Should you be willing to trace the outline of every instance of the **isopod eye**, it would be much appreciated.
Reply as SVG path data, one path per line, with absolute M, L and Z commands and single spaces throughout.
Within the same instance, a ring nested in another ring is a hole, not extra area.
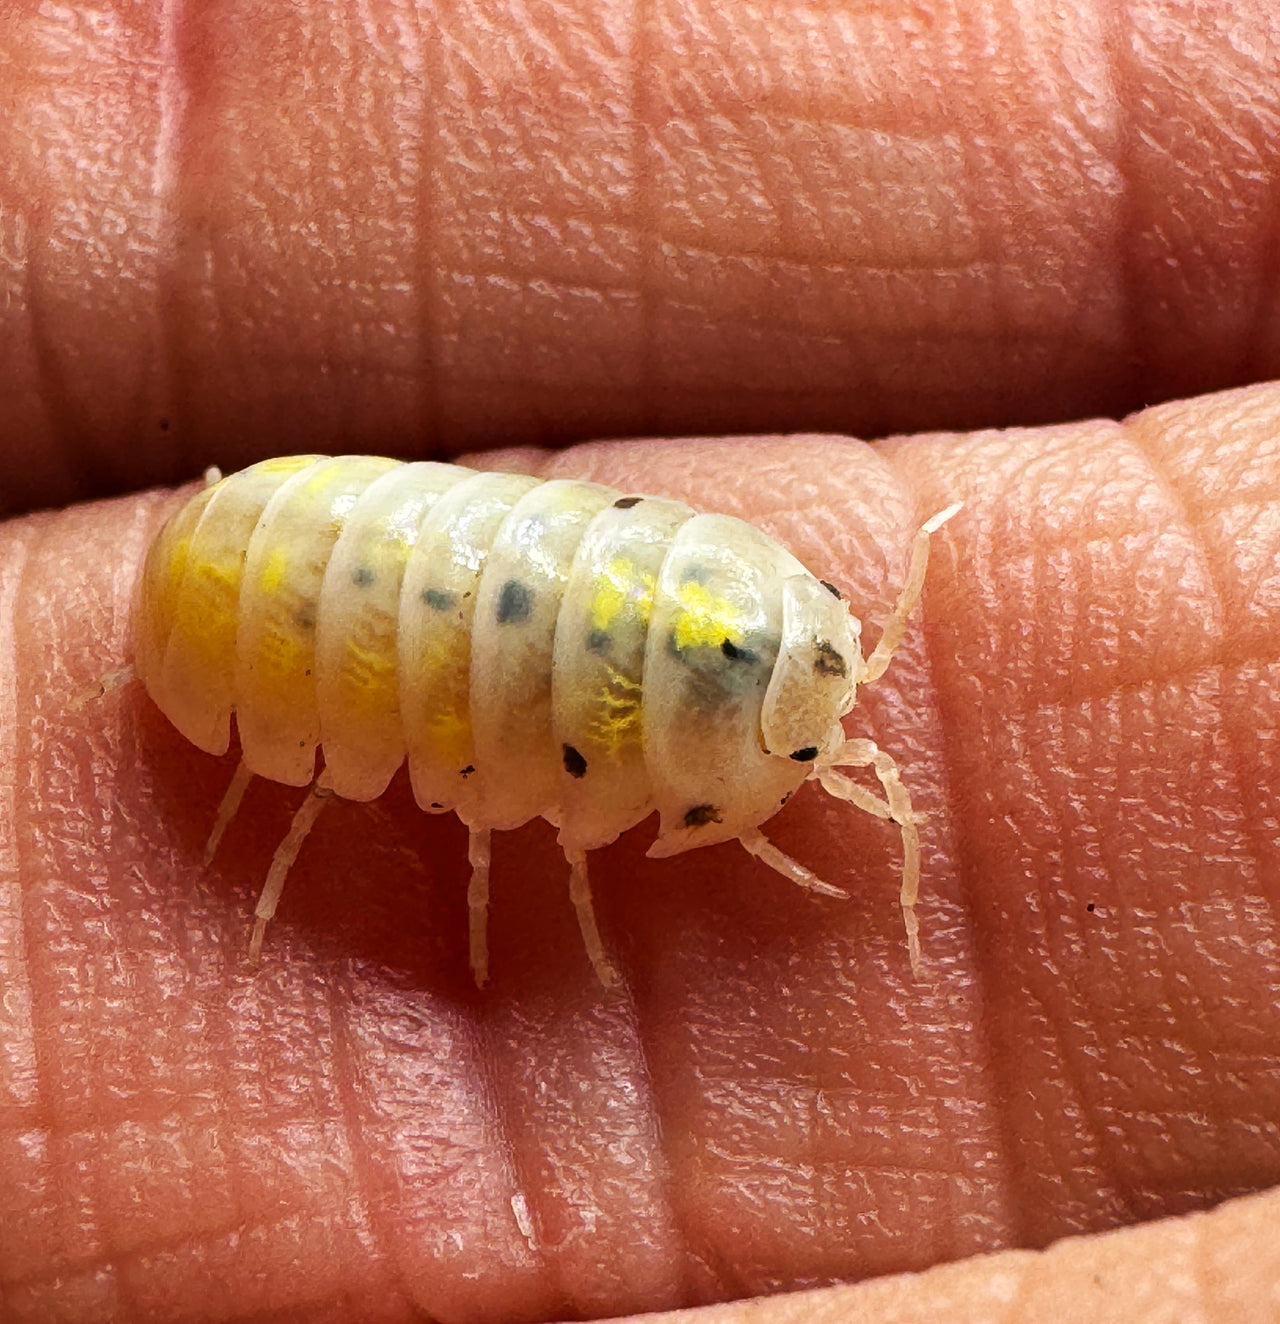
M 761 735 L 767 752 L 798 761 L 813 761 L 832 740 L 841 739 L 840 718 L 851 706 L 861 658 L 857 622 L 842 603 L 817 580 L 805 574 L 787 578 L 782 587 L 783 629 L 780 651 L 767 688 L 761 716 Z

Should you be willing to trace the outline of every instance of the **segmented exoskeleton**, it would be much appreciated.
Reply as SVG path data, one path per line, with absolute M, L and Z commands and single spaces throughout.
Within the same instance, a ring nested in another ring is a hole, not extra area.
M 271 459 L 209 484 L 158 533 L 147 559 L 137 609 L 137 670 L 162 712 L 201 750 L 225 753 L 235 712 L 243 757 L 209 840 L 210 857 L 252 774 L 313 789 L 276 854 L 257 911 L 251 950 L 255 960 L 289 868 L 327 795 L 365 801 L 380 795 L 406 757 L 415 798 L 424 811 L 455 811 L 470 829 L 470 954 L 476 981 L 487 980 L 486 922 L 490 834 L 542 816 L 558 827 L 583 940 L 602 982 L 615 982 L 591 908 L 586 856 L 656 810 L 661 823 L 650 856 L 666 856 L 733 838 L 802 888 L 844 897 L 767 841 L 758 829 L 806 779 L 899 827 L 904 849 L 901 896 L 913 968 L 919 968 L 916 902 L 920 855 L 915 816 L 893 760 L 867 739 L 847 740 L 839 720 L 855 706 L 856 689 L 884 673 L 923 586 L 929 537 L 958 507 L 928 520 L 916 537 L 906 582 L 875 650 L 863 659 L 859 623 L 833 589 L 751 524 L 658 497 L 626 496 L 598 484 L 360 456 Z M 840 767 L 872 767 L 884 797 L 849 780 Z

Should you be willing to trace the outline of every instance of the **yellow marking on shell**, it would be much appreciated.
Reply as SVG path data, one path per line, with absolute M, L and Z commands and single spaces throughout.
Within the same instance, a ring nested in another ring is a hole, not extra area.
M 303 646 L 293 634 L 284 630 L 274 629 L 264 632 L 258 656 L 256 671 L 258 684 L 265 689 L 272 689 L 292 697 L 300 676 L 312 663 L 314 655 L 309 638 Z
M 619 614 L 629 607 L 630 611 L 639 622 L 647 624 L 651 616 L 655 584 L 655 577 L 628 558 L 620 556 L 613 559 L 597 579 L 592 604 L 592 627 L 597 630 L 608 630 Z
M 151 603 L 149 613 L 153 622 L 167 621 L 169 630 L 181 611 L 183 603 L 181 591 L 189 554 L 190 542 L 184 536 L 173 543 L 163 569 L 153 574 L 149 583 Z
M 210 662 L 228 662 L 234 655 L 242 561 L 235 557 L 222 563 L 206 560 L 194 563 L 189 567 L 185 583 L 186 593 L 175 618 L 174 636 L 180 636 Z
M 288 566 L 288 554 L 285 546 L 277 546 L 271 550 L 261 571 L 260 582 L 263 589 L 271 593 L 278 592 L 286 577 Z
M 733 644 L 740 643 L 744 636 L 738 623 L 739 613 L 734 604 L 727 598 L 715 595 L 703 584 L 696 581 L 689 581 L 678 588 L 677 597 L 684 610 L 678 616 L 673 632 L 676 647 L 681 650 L 692 647 L 719 648 L 727 638 Z
M 173 546 L 171 550 L 168 568 L 168 576 L 171 590 L 175 591 L 179 587 L 186 568 L 190 545 L 189 539 L 184 537 L 178 540 Z
M 315 456 L 303 455 L 305 456 L 289 456 L 269 458 L 252 466 L 252 472 L 269 475 L 289 475 L 298 472 L 315 462 Z
M 320 466 L 315 474 L 303 484 L 302 491 L 303 496 L 314 496 L 329 487 L 340 474 L 342 466 L 330 464 Z
M 424 734 L 433 756 L 446 764 L 460 764 L 471 759 L 473 750 L 471 727 L 467 718 L 455 705 L 430 713 L 425 725 Z
M 393 642 L 389 647 L 386 638 L 375 637 L 368 643 L 352 639 L 347 642 L 342 675 L 344 701 L 371 712 L 395 711 L 398 706 L 397 661 Z
M 596 714 L 592 721 L 589 734 L 595 743 L 610 754 L 616 754 L 628 745 L 636 743 L 640 740 L 643 691 L 641 683 L 625 674 L 612 664 L 607 664 L 608 682 L 597 695 Z
M 467 702 L 469 691 L 470 654 L 469 638 L 461 628 L 431 631 L 427 650 L 417 663 L 422 680 L 422 690 L 431 696 L 431 709 L 419 716 L 423 740 L 433 757 L 445 765 L 456 762 L 460 766 L 473 760 L 472 732 Z

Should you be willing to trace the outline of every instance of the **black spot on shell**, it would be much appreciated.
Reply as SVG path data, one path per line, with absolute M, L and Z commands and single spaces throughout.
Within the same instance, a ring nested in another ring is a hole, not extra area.
M 583 755 L 575 748 L 567 743 L 562 746 L 563 752 L 563 764 L 567 773 L 576 779 L 580 779 L 585 776 L 587 769 L 587 762 Z
M 456 595 L 450 591 L 433 588 L 425 588 L 420 595 L 424 604 L 437 611 L 448 611 L 456 604 Z
M 523 622 L 530 616 L 533 604 L 534 594 L 530 588 L 516 580 L 508 580 L 503 586 L 500 592 L 495 615 L 498 624 L 517 624 Z
M 460 776 L 464 779 L 473 773 L 474 773 L 475 769 L 473 765 L 469 765 L 460 770 Z
M 621 498 L 614 503 L 614 508 L 621 509 L 629 509 L 639 504 L 642 498 L 637 496 L 630 496 Z
M 1089 913 L 1093 913 L 1095 910 L 1095 903 L 1091 902 L 1087 904 L 1086 908 Z
M 722 812 L 712 804 L 702 804 L 691 807 L 684 816 L 684 827 L 693 828 L 704 826 L 711 823 L 718 823 L 722 821 Z
M 820 584 L 826 589 L 838 600 L 842 600 L 842 595 L 840 591 L 836 586 L 829 582 L 824 580 L 819 580 Z
M 592 630 L 588 635 L 586 641 L 586 647 L 589 652 L 599 655 L 607 654 L 611 646 L 611 636 L 604 630 Z
M 304 674 L 309 677 L 312 673 L 312 670 L 310 668 L 306 668 Z
M 816 758 L 819 752 L 818 747 L 811 746 L 799 749 L 793 752 L 789 756 L 790 759 L 797 762 L 811 762 Z
M 842 654 L 828 641 L 822 641 L 817 647 L 813 668 L 816 673 L 823 676 L 830 676 L 845 678 L 848 674 L 848 665 Z
M 369 568 L 364 566 L 360 566 L 353 570 L 351 575 L 352 583 L 358 587 L 366 587 L 370 585 L 374 582 L 375 576 L 374 572 Z
M 729 638 L 722 640 L 721 649 L 724 656 L 731 660 L 747 663 L 754 663 L 757 659 L 757 655 L 751 650 L 741 648 L 733 643 Z

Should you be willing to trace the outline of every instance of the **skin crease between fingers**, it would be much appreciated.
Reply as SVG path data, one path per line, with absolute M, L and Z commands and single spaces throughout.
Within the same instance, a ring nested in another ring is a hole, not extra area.
M 733 850 L 656 863 L 632 840 L 597 865 L 602 920 L 632 984 L 625 1009 L 602 1007 L 580 953 L 550 831 L 535 827 L 497 846 L 492 998 L 466 985 L 463 834 L 416 813 L 402 784 L 377 806 L 333 808 L 297 869 L 256 981 L 237 966 L 254 893 L 297 794 L 258 785 L 212 871 L 199 850 L 231 765 L 194 756 L 135 693 L 69 717 L 65 704 L 117 658 L 137 557 L 165 499 L 154 497 L 4 528 L 1 701 L 3 938 L 0 1313 L 17 1318 L 362 1317 L 516 1318 L 615 1312 L 876 1274 L 1195 1208 L 1275 1182 L 1275 584 L 1275 400 L 1267 393 L 1180 404 L 1131 424 L 891 443 L 597 447 L 538 462 L 759 517 L 853 595 L 873 637 L 913 522 L 961 495 L 970 509 L 943 537 L 912 648 L 865 710 L 926 808 L 927 987 L 908 984 L 893 898 L 896 845 L 879 826 L 807 792 L 769 832 L 856 897 L 846 907 L 802 898 Z M 106 24 L 16 5 L 0 16 L 8 93 L 0 120 L 1 498 L 12 509 L 154 482 L 301 446 L 431 453 L 502 441 L 811 427 L 860 434 L 1068 418 L 1275 374 L 1273 7 L 1149 4 L 1052 14 L 1059 6 L 884 7 L 853 30 L 835 23 L 835 68 L 796 60 L 785 13 L 672 11 L 643 50 L 608 44 L 634 20 L 604 5 L 600 28 L 563 33 L 555 67 L 505 56 L 513 33 L 454 14 L 444 42 L 414 19 L 381 45 L 326 11 L 279 5 L 269 26 L 220 6 L 110 11 Z M 1206 1231 L 1189 1266 L 1164 1249 L 1153 1263 L 1186 1271 L 1199 1305 L 1233 1319 Z M 666 126 L 634 146 L 645 184 L 613 180 L 616 123 Z M 879 1280 L 846 1309 L 892 1318 L 897 1280 Z M 795 109 L 820 85 L 839 109 L 821 133 Z M 446 143 L 425 188 L 418 138 Z M 854 197 L 832 187 L 833 167 L 869 183 Z M 954 1284 L 901 1307 L 955 1306 Z M 1081 1280 L 1046 1261 L 1043 1291 Z
M 147 538 L 175 498 L 156 493 L 7 525 L 0 582 L 17 678 L 0 707 L 1 765 L 23 773 L 5 788 L 6 1129 L 5 1300 L 14 1318 L 39 1318 L 51 1301 L 115 1306 L 124 1318 L 227 1318 L 278 1309 L 311 1319 L 358 1307 L 359 1318 L 533 1319 L 613 1314 L 873 1276 L 1201 1209 L 1280 1177 L 1276 1084 L 1276 686 L 1280 387 L 1264 386 L 1154 409 L 1129 421 L 864 444 L 836 438 L 611 444 L 490 459 L 687 497 L 758 521 L 832 576 L 871 625 L 888 609 L 911 529 L 948 494 L 967 508 L 937 541 L 922 617 L 900 659 L 855 718 L 906 765 L 925 829 L 925 981 L 911 982 L 896 907 L 896 835 L 806 788 L 769 828 L 780 845 L 853 893 L 848 903 L 805 898 L 731 846 L 650 862 L 644 828 L 593 859 L 602 929 L 628 980 L 624 998 L 602 997 L 580 948 L 551 831 L 542 824 L 497 838 L 491 924 L 494 985 L 478 996 L 465 968 L 465 838 L 455 822 L 419 814 L 402 781 L 379 803 L 328 808 L 298 864 L 257 976 L 241 963 L 253 895 L 299 794 L 258 783 L 211 870 L 200 848 L 234 760 L 195 755 L 135 688 L 75 712 L 68 705 L 126 645 L 127 605 Z M 866 1318 L 893 1318 L 893 1294 L 874 1298 Z

